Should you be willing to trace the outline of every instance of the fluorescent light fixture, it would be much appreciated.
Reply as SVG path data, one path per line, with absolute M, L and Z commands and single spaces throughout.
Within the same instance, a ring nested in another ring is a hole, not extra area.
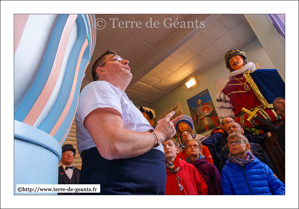
M 188 89 L 193 86 L 197 83 L 197 80 L 194 78 L 192 78 L 187 82 L 184 84 L 186 85 Z

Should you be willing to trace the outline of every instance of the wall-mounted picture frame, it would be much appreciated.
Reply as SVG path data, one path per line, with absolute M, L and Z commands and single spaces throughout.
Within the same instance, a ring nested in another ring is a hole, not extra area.
M 188 105 L 190 112 L 194 125 L 196 132 L 196 133 L 200 134 L 211 130 L 215 128 L 220 126 L 220 122 L 216 111 L 213 103 L 210 96 L 208 89 L 205 90 L 197 94 L 191 98 L 187 100 Z

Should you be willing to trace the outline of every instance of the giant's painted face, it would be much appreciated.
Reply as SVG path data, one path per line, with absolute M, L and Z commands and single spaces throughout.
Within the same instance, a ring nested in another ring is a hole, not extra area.
M 143 116 L 147 119 L 151 126 L 154 126 L 155 122 L 154 119 L 150 119 L 150 117 L 146 112 L 142 112 Z
M 229 60 L 229 62 L 228 60 L 230 66 L 233 71 L 239 70 L 240 69 L 244 66 L 244 62 L 243 57 L 239 55 L 234 55 L 236 56 L 232 56 Z
M 184 131 L 185 130 L 189 130 L 189 125 L 186 123 L 182 121 L 178 124 L 178 129 L 180 133 Z

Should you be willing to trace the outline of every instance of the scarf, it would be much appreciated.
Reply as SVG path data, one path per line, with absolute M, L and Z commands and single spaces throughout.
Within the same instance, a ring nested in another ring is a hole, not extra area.
M 181 159 L 177 156 L 176 156 L 174 161 L 173 163 L 169 162 L 166 161 L 165 164 L 166 164 L 166 168 L 172 172 L 173 173 L 177 173 L 179 171 L 180 167 L 179 162 Z
M 234 157 L 231 153 L 228 154 L 229 162 L 231 163 L 240 165 L 242 168 L 248 163 L 252 162 L 254 159 L 255 158 L 251 153 L 247 152 L 246 157 L 243 159 L 238 158 Z
M 180 142 L 178 142 L 179 149 L 180 147 L 182 150 L 186 148 L 185 145 Z
M 188 156 L 186 159 L 186 162 L 192 162 L 190 158 Z M 199 155 L 199 158 L 196 160 L 199 160 L 206 157 L 202 156 L 204 155 Z

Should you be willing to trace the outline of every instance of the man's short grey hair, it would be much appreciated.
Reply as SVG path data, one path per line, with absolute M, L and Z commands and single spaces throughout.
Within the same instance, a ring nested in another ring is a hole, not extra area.
M 221 126 L 224 125 L 224 120 L 228 118 L 230 118 L 234 121 L 232 122 L 235 122 L 234 118 L 228 117 L 227 117 L 222 120 L 221 121 Z
M 243 127 L 238 123 L 234 121 L 235 122 L 231 122 L 235 124 L 240 128 L 243 129 Z

